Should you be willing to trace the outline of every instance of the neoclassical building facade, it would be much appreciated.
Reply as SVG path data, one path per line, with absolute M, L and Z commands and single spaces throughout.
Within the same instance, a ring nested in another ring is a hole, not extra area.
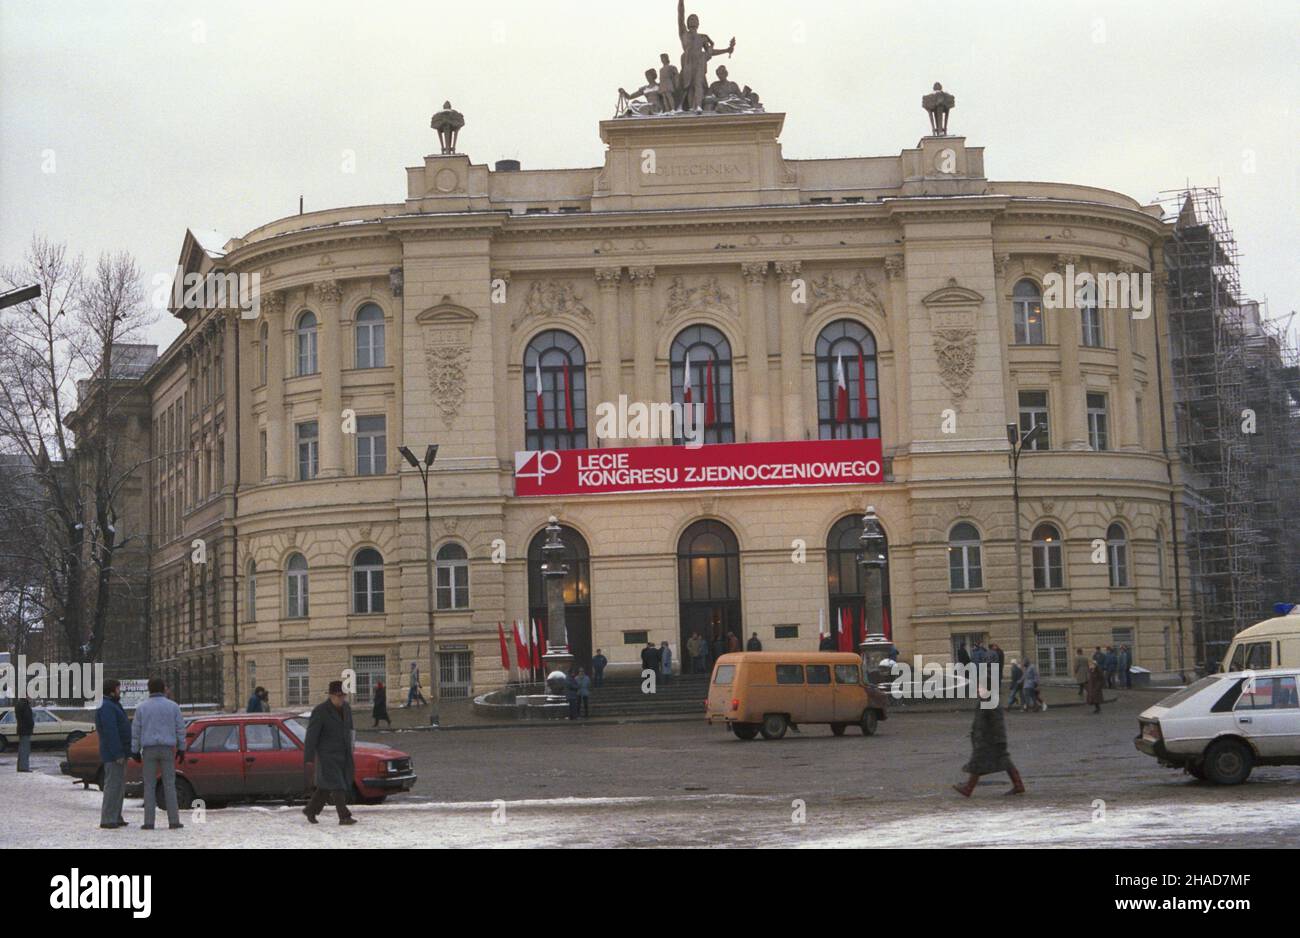
M 436 570 L 436 641 L 443 684 L 455 696 L 503 684 L 497 622 L 546 617 L 539 547 L 548 516 L 559 519 L 569 556 L 564 598 L 572 647 L 581 660 L 600 647 L 613 664 L 634 664 L 646 640 L 680 649 L 691 632 L 756 633 L 767 648 L 813 648 L 845 609 L 860 633 L 864 588 L 856 557 L 864 509 L 874 505 L 889 542 L 883 601 L 888 628 L 902 652 L 946 659 L 960 641 L 994 640 L 1012 657 L 1034 656 L 1045 673 L 1065 675 L 1074 647 L 1129 644 L 1138 663 L 1159 672 L 1190 665 L 1191 625 L 1180 612 L 1177 474 L 1162 445 L 1171 396 L 1158 354 L 1164 301 L 1144 320 L 1123 309 L 1046 309 L 1044 280 L 1055 271 L 1150 272 L 1160 281 L 1161 212 L 1120 194 L 1081 185 L 990 181 L 981 149 L 956 136 L 929 136 L 895 156 L 795 161 L 781 155 L 782 114 L 635 116 L 601 123 L 605 165 L 594 169 L 529 171 L 448 152 L 406 170 L 406 201 L 294 215 L 221 243 L 189 232 L 181 256 L 185 272 L 259 275 L 260 309 L 177 309 L 187 328 L 153 369 L 153 659 L 185 697 L 239 705 L 259 683 L 277 705 L 305 706 L 347 667 L 356 670 L 361 701 L 379 678 L 402 690 L 411 661 L 429 667 L 423 485 L 397 449 L 439 447 L 430 478 Z M 683 403 L 688 392 L 709 408 L 704 447 L 800 441 L 809 455 L 837 440 L 879 440 L 883 466 L 879 483 L 516 496 L 516 454 L 678 445 L 681 441 L 600 439 L 596 408 L 620 400 Z M 1047 429 L 1020 461 L 1020 518 L 1014 518 L 1007 424 Z M 1015 545 L 1019 523 L 1027 647 L 1021 647 Z M 204 540 L 206 563 L 194 563 L 194 540 Z

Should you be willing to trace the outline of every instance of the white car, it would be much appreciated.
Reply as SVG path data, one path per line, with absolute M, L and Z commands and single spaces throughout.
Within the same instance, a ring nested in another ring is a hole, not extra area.
M 1256 671 L 1242 671 L 1209 675 L 1168 697 L 1141 713 L 1135 747 L 1167 766 L 1182 768 L 1195 777 L 1230 786 L 1244 782 L 1255 765 L 1300 765 L 1300 668 L 1280 668 Z
M 63 720 L 48 708 L 33 708 L 34 732 L 32 738 L 33 746 L 70 744 L 95 730 L 95 722 L 80 722 Z M 5 751 L 9 746 L 18 746 L 17 723 L 15 711 L 11 708 L 2 708 L 0 712 L 0 751 Z

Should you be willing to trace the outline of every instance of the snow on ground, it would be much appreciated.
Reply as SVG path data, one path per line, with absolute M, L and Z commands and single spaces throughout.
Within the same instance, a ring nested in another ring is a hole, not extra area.
M 252 805 L 183 813 L 184 830 L 167 831 L 165 812 L 159 812 L 160 830 L 141 832 L 142 802 L 128 799 L 123 812 L 131 827 L 110 832 L 98 828 L 101 794 L 57 774 L 56 760 L 37 759 L 35 774 L 19 775 L 7 764 L 0 777 L 0 847 L 100 848 L 502 847 L 719 846 L 862 847 L 943 847 L 1033 846 L 1048 847 L 1216 845 L 1249 847 L 1300 844 L 1300 804 L 1282 801 L 1187 803 L 1174 791 L 1169 799 L 1106 807 L 1103 818 L 1087 800 L 1073 806 L 1036 802 L 1032 794 L 1012 799 L 1001 796 L 1002 785 L 981 785 L 972 801 L 926 799 L 899 812 L 859 797 L 808 800 L 804 824 L 792 820 L 799 807 L 782 797 L 709 794 L 645 798 L 565 798 L 486 802 L 436 802 L 410 797 L 383 805 L 354 807 L 359 825 L 339 828 L 333 808 L 326 808 L 317 826 L 308 825 L 299 805 Z

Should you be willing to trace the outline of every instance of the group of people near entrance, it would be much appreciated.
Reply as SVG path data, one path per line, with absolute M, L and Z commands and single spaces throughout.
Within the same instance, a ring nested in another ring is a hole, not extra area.
M 712 640 L 708 640 L 698 631 L 692 632 L 685 644 L 687 656 L 684 665 L 688 673 L 710 674 L 713 664 L 724 654 L 740 652 L 742 650 L 740 637 L 732 631 L 724 631 L 719 627 L 714 628 Z M 743 646 L 745 651 L 754 652 L 763 651 L 763 645 L 755 631 Z

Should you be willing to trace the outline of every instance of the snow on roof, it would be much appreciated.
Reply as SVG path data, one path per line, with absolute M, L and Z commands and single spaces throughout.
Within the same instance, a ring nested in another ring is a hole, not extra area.
M 231 238 L 210 229 L 190 228 L 189 231 L 199 245 L 210 257 L 219 258 L 225 255 L 225 246 Z

